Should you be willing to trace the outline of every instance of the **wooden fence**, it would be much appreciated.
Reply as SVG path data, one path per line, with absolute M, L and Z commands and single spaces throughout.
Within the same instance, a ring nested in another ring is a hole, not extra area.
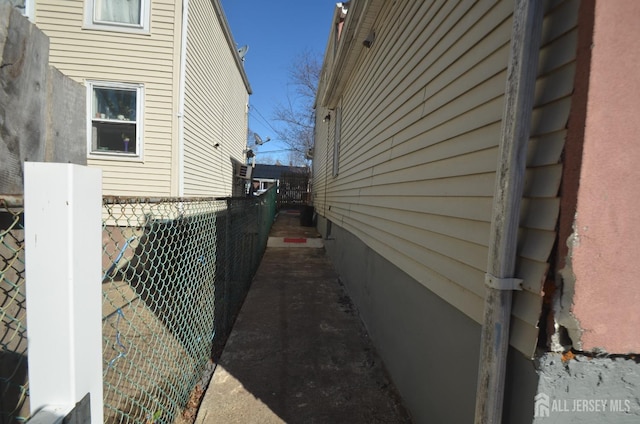
M 286 172 L 282 174 L 280 181 L 277 199 L 277 209 L 295 208 L 298 209 L 309 203 L 310 199 L 310 177 L 308 173 L 292 172 Z

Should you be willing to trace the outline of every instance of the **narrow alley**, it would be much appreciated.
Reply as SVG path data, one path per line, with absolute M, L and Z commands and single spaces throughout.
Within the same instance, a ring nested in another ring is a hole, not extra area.
M 299 214 L 292 210 L 279 213 L 270 233 L 269 244 L 200 407 L 196 423 L 406 423 L 411 422 L 369 339 L 356 311 L 325 254 L 322 242 L 314 228 L 301 226 Z

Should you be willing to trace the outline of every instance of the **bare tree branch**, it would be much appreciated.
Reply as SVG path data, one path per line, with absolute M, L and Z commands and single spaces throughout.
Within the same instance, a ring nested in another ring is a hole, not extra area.
M 310 51 L 303 51 L 295 56 L 289 74 L 291 80 L 290 84 L 296 96 L 294 99 L 287 95 L 287 105 L 278 104 L 273 113 L 273 119 L 285 124 L 276 133 L 279 139 L 285 142 L 292 151 L 290 161 L 297 163 L 306 163 L 305 158 L 306 152 L 313 147 L 314 133 L 314 102 L 321 70 L 321 59 L 320 55 Z

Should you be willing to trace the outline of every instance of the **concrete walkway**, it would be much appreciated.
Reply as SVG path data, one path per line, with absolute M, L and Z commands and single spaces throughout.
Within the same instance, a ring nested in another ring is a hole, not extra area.
M 350 300 L 344 291 L 325 253 L 315 229 L 300 226 L 298 214 L 281 211 L 272 229 L 268 247 L 202 402 L 195 423 L 411 423 L 396 394 Z

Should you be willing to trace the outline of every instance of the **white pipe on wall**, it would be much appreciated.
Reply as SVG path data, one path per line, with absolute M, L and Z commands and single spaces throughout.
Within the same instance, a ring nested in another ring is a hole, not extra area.
M 515 270 L 520 209 L 526 165 L 526 155 L 534 97 L 542 20 L 542 0 L 517 0 L 515 4 L 502 126 L 492 216 L 487 271 L 485 280 L 486 286 L 485 308 L 481 342 L 479 372 L 476 399 L 475 424 L 501 424 L 502 417 L 513 291 L 520 289 L 521 281 L 513 278 Z
M 184 125 L 186 72 L 187 40 L 188 20 L 189 0 L 183 0 L 182 25 L 180 60 L 179 89 L 178 122 L 178 196 L 184 197 L 184 171 L 185 167 L 184 150 Z

